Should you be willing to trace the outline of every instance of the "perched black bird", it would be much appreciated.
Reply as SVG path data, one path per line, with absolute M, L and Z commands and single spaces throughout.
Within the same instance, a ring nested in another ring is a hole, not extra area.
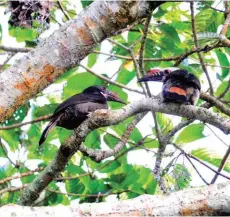
M 152 81 L 156 81 L 163 82 L 162 94 L 164 102 L 178 102 L 184 104 L 188 104 L 195 105 L 200 95 L 201 85 L 199 79 L 194 75 L 183 69 L 174 68 L 174 69 L 170 68 L 160 69 L 155 68 L 150 70 L 149 70 L 146 75 L 138 80 L 140 82 Z
M 54 112 L 49 123 L 43 132 L 41 137 L 39 141 L 40 146 L 45 140 L 49 132 L 56 126 L 59 126 L 71 130 L 78 127 L 82 122 L 88 118 L 89 113 L 99 109 L 108 109 L 107 101 L 112 101 L 119 102 L 125 104 L 117 95 L 112 92 L 108 91 L 105 87 L 101 86 L 91 86 L 87 88 L 81 93 L 75 95 L 60 104 Z

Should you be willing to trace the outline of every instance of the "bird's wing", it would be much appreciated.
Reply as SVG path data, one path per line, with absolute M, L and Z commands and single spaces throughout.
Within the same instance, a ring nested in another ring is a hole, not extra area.
M 78 112 L 83 113 L 87 113 L 92 112 L 99 109 L 108 109 L 108 107 L 107 103 L 103 103 L 91 102 L 86 102 L 79 104 L 75 105 L 75 108 Z
M 68 107 L 71 107 L 75 105 L 86 103 L 90 101 L 93 101 L 93 98 L 88 96 L 87 94 L 81 93 L 79 94 L 77 94 L 71 97 L 65 101 L 60 104 L 56 109 L 54 112 L 54 117 L 57 113 L 58 114 L 64 110 Z
M 178 70 L 172 72 L 167 75 L 165 81 L 166 81 L 171 78 L 180 80 L 188 82 L 193 84 L 197 86 L 196 87 L 200 90 L 201 89 L 201 85 L 199 80 L 196 76 L 191 73 L 190 73 L 185 70 L 180 70 L 182 69 Z

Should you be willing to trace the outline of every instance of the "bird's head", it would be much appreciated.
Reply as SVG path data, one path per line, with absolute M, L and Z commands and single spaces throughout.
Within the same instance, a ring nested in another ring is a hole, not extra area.
M 87 88 L 82 92 L 89 94 L 96 95 L 100 95 L 104 97 L 106 101 L 112 101 L 119 102 L 125 104 L 126 104 L 118 95 L 108 90 L 103 86 L 91 86 Z
M 138 78 L 138 82 L 156 81 L 162 82 L 163 80 L 164 82 L 165 77 L 170 73 L 173 71 L 178 70 L 178 68 L 172 67 L 168 68 L 153 68 L 148 71 L 146 75 L 139 79 Z

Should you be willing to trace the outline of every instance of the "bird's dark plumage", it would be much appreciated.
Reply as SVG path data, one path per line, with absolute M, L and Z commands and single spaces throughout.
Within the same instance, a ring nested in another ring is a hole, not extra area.
M 200 82 L 198 78 L 194 75 L 185 70 L 181 69 L 177 69 L 171 70 L 172 69 L 153 69 L 149 70 L 147 74 L 143 77 L 138 80 L 139 82 L 152 81 L 158 81 L 163 82 L 163 84 L 162 95 L 165 102 L 178 102 L 184 104 L 188 104 L 195 105 L 199 97 L 201 88 Z
M 87 88 L 81 93 L 74 95 L 59 105 L 54 112 L 49 123 L 43 132 L 41 137 L 39 141 L 40 146 L 45 140 L 49 132 L 56 126 L 59 126 L 71 130 L 78 127 L 83 121 L 87 119 L 89 113 L 99 109 L 108 109 L 107 101 L 114 101 L 126 104 L 117 96 L 117 95 L 109 91 L 103 86 L 91 86 Z

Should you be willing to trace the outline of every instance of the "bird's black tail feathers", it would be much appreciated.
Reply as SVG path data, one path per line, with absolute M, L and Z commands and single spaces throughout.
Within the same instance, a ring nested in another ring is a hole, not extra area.
M 48 134 L 56 125 L 60 118 L 61 117 L 57 117 L 52 119 L 44 130 L 40 138 L 39 142 L 39 146 L 45 141 Z

